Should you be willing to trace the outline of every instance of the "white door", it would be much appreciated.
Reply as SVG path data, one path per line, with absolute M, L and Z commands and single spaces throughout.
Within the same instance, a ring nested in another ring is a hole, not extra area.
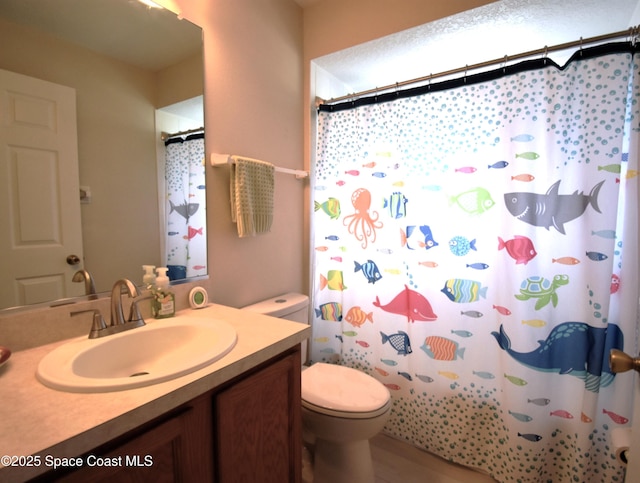
M 84 284 L 72 283 L 72 276 L 82 265 L 82 243 L 80 211 L 75 89 L 14 73 L 0 69 L 0 228 L 0 308 L 43 302 L 83 294 Z M 72 254 L 80 259 L 80 264 L 69 265 L 66 258 Z

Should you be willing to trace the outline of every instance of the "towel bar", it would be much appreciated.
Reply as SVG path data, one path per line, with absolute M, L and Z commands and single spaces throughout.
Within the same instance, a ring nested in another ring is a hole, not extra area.
M 217 167 L 222 165 L 233 164 L 235 163 L 235 155 L 231 155 L 223 154 L 212 153 L 210 158 L 210 162 L 213 167 Z M 293 174 L 299 179 L 307 178 L 309 175 L 308 171 L 286 168 L 275 166 L 275 171 L 288 174 Z M 244 159 L 255 160 L 255 159 L 242 156 L 237 156 Z

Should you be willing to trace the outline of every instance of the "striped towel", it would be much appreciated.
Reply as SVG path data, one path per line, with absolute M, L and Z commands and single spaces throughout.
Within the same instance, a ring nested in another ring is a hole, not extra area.
M 275 168 L 271 163 L 238 157 L 234 157 L 235 162 L 231 167 L 230 188 L 231 200 L 231 211 L 232 221 L 236 223 L 239 237 L 246 237 L 269 232 L 273 221 L 274 195 L 274 178 Z

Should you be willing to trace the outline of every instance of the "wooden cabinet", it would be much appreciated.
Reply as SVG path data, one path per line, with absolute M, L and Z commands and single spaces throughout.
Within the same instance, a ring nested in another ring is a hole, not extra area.
M 32 481 L 89 482 L 150 482 L 283 483 L 299 483 L 301 479 L 301 450 L 300 351 L 298 347 L 279 356 L 225 384 L 128 433 L 81 456 L 84 465 L 80 469 L 70 472 L 48 472 Z
M 276 483 L 301 482 L 301 450 L 300 352 L 298 351 L 245 378 L 215 396 L 217 462 L 216 469 L 218 481 L 225 483 Z
M 82 456 L 83 465 L 81 469 L 63 475 L 53 472 L 44 475 L 37 481 L 81 482 L 151 482 L 155 483 L 172 482 L 204 482 L 213 480 L 213 460 L 211 456 L 212 438 L 212 417 L 209 394 L 196 399 L 168 414 Z

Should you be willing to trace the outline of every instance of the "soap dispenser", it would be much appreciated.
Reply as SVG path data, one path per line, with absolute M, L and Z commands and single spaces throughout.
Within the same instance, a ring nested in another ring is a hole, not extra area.
M 155 283 L 153 305 L 153 314 L 155 318 L 167 318 L 175 315 L 175 295 L 170 290 L 170 284 L 169 279 L 166 273 L 168 269 L 165 267 L 158 267 L 156 270 L 157 275 L 155 279 Z
M 156 283 L 156 276 L 154 271 L 156 267 L 152 265 L 143 265 L 142 267 L 144 272 L 143 279 L 143 285 L 145 289 L 151 289 Z

